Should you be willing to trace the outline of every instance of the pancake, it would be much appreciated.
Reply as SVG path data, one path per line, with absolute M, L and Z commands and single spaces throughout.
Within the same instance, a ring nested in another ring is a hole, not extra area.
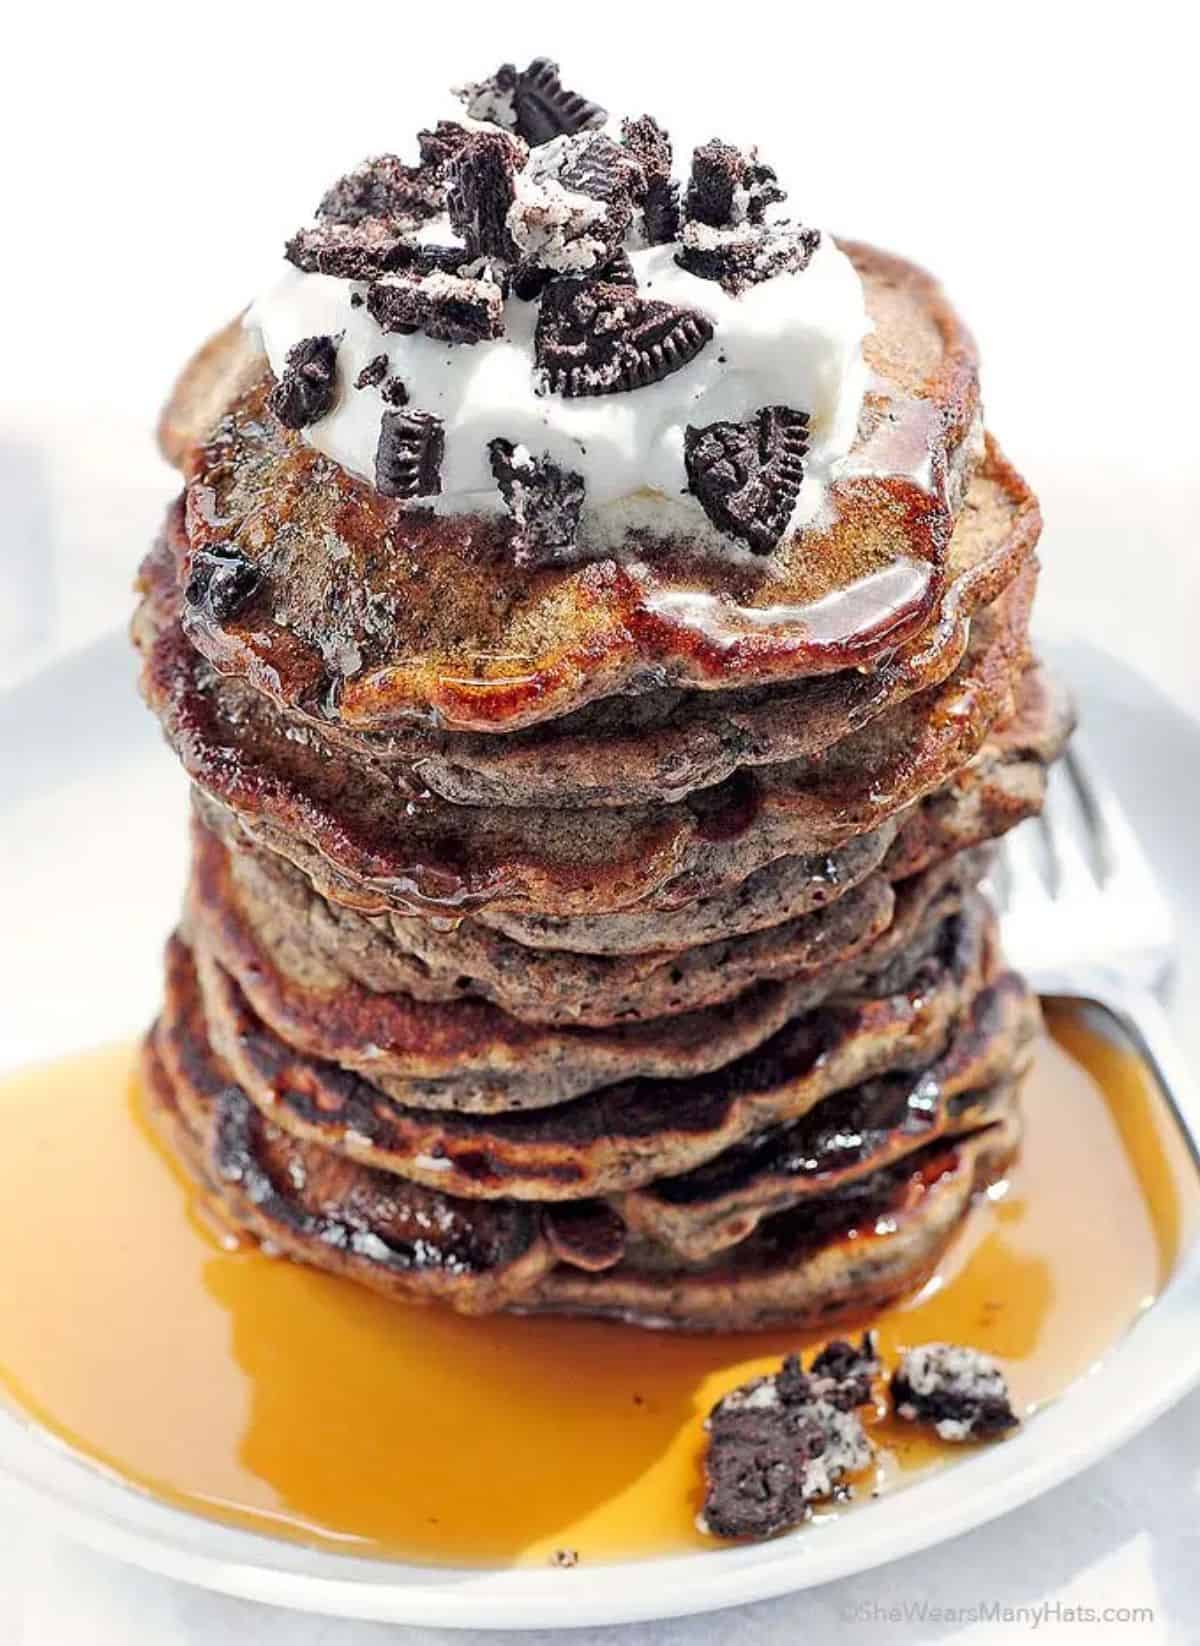
M 1030 1062 L 1040 1019 L 1037 1001 L 1016 973 L 1005 972 L 977 993 L 945 1052 L 925 1070 L 886 1074 L 826 1099 L 793 1125 L 766 1130 L 696 1169 L 623 1196 L 614 1203 L 629 1233 L 649 1237 L 688 1263 L 701 1263 L 746 1239 L 763 1219 L 875 1172 L 939 1139 L 978 1131 L 1011 1103 Z
M 891 895 L 890 919 L 873 941 L 849 952 L 840 963 L 754 984 L 718 1007 L 596 1027 L 547 1025 L 514 1017 L 493 1005 L 464 995 L 447 1003 L 376 991 L 290 947 L 266 948 L 247 919 L 233 879 L 230 859 L 211 837 L 200 837 L 186 910 L 188 933 L 203 959 L 211 957 L 234 978 L 257 1015 L 290 1046 L 362 1073 L 397 1102 L 478 1112 L 524 1107 L 543 1107 L 618 1080 L 648 1075 L 667 1078 L 706 1072 L 753 1048 L 799 1011 L 808 1010 L 832 994 L 867 987 L 897 957 L 903 965 L 914 958 L 915 946 L 935 932 L 987 866 L 983 858 L 961 857 L 904 883 L 899 896 Z
M 948 550 L 953 524 L 982 448 L 974 342 L 931 277 L 898 258 L 852 242 L 843 247 L 861 274 L 873 330 L 863 345 L 872 380 L 863 405 L 856 443 L 831 487 L 825 521 L 784 537 L 765 566 L 755 556 L 705 553 L 697 542 L 631 539 L 617 560 L 515 569 L 496 518 L 408 509 L 341 469 L 265 413 L 270 371 L 192 444 L 183 432 L 187 407 L 168 412 L 172 449 L 184 455 L 189 551 L 231 542 L 266 576 L 270 606 L 244 625 L 189 617 L 190 638 L 212 663 L 289 706 L 318 710 L 358 729 L 377 729 L 422 712 L 455 730 L 510 730 L 552 718 L 617 691 L 682 683 L 717 690 L 873 664 L 937 619 L 952 578 Z M 231 389 L 241 389 L 247 361 L 227 334 L 187 376 L 181 400 L 197 400 L 207 426 L 223 351 L 231 360 Z
M 368 918 L 327 902 L 285 860 L 252 848 L 227 852 L 199 822 L 193 830 L 193 901 L 232 896 L 254 942 L 284 975 L 323 995 L 355 984 L 373 994 L 398 995 L 425 1002 L 488 1001 L 525 1023 L 594 1028 L 677 1015 L 717 1005 L 768 979 L 814 982 L 820 975 L 837 975 L 891 925 L 896 899 L 891 880 L 878 872 L 818 911 L 752 934 L 674 951 L 654 951 L 610 957 L 528 949 L 470 920 L 444 932 L 415 917 Z M 962 885 L 975 883 L 987 871 L 988 853 L 984 851 L 959 859 L 950 871 Z
M 177 622 L 177 596 L 160 553 L 145 567 L 146 595 L 134 629 L 144 656 L 142 688 L 188 774 L 203 793 L 237 814 L 244 829 L 303 868 L 323 894 L 368 912 L 464 913 L 483 906 L 542 914 L 584 915 L 630 907 L 683 875 L 698 885 L 733 883 L 777 858 L 831 850 L 875 828 L 929 792 L 978 753 L 990 728 L 1010 715 L 1026 652 L 1026 626 L 1033 585 L 1032 568 L 975 620 L 964 660 L 946 682 L 910 697 L 820 755 L 739 773 L 724 783 L 671 804 L 569 811 L 459 806 L 398 792 L 388 773 L 310 749 L 302 729 L 237 682 L 223 678 L 201 663 Z
M 564 717 L 505 735 L 450 732 L 414 723 L 373 734 L 351 731 L 329 717 L 305 716 L 306 734 L 315 744 L 340 743 L 349 754 L 388 766 L 396 783 L 462 804 L 576 807 L 677 799 L 696 788 L 711 787 L 744 766 L 757 766 L 815 754 L 897 702 L 944 679 L 961 662 L 973 613 L 995 600 L 1030 560 L 1041 527 L 1036 501 L 989 439 L 983 465 L 973 480 L 951 544 L 951 563 L 961 567 L 936 622 L 869 670 L 851 669 L 798 682 L 713 693 L 666 688 L 606 698 Z M 174 516 L 175 558 L 184 561 L 180 519 Z
M 909 1157 L 764 1222 L 752 1237 L 713 1265 L 675 1266 L 646 1241 L 627 1242 L 612 1209 L 589 1202 L 538 1207 L 506 1201 L 463 1201 L 328 1153 L 283 1132 L 261 1116 L 210 1051 L 194 987 L 187 1002 L 156 1028 L 147 1043 L 143 1066 L 151 1113 L 167 1141 L 231 1226 L 249 1232 L 277 1251 L 406 1301 L 440 1301 L 472 1314 L 502 1308 L 607 1315 L 698 1330 L 831 1320 L 919 1285 L 935 1263 L 974 1191 L 999 1174 L 1015 1149 L 1019 1125 L 1011 1103 L 993 1107 L 988 1128 L 957 1141 L 926 1144 Z M 178 945 L 171 966 L 186 971 L 186 950 Z
M 600 1316 L 638 1325 L 687 1331 L 747 1330 L 786 1326 L 801 1331 L 827 1329 L 848 1320 L 860 1320 L 922 1285 L 935 1270 L 975 1195 L 1003 1175 L 1020 1145 L 1020 1119 L 1012 1107 L 987 1128 L 961 1140 L 936 1145 L 857 1186 L 857 1193 L 840 1190 L 822 1204 L 808 1203 L 763 1225 L 759 1233 L 706 1269 L 638 1268 L 636 1258 L 588 1275 L 563 1266 L 548 1271 L 516 1305 L 521 1311 Z
M 227 1220 L 288 1254 L 408 1301 L 445 1301 L 464 1312 L 489 1311 L 518 1295 L 559 1259 L 543 1236 L 539 1212 L 515 1203 L 479 1203 L 458 1207 L 446 1197 L 346 1161 L 280 1132 L 265 1122 L 210 1053 L 200 1019 L 194 1013 L 154 1030 L 141 1060 L 150 1113 L 168 1145 L 207 1190 Z
M 797 1119 L 829 1094 L 896 1068 L 917 1068 L 941 1053 L 962 1013 L 994 966 L 993 939 L 983 907 L 977 900 L 942 924 L 933 949 L 914 963 L 895 964 L 885 993 L 842 996 L 792 1018 L 751 1052 L 704 1076 L 630 1079 L 553 1106 L 488 1114 L 402 1106 L 362 1075 L 295 1050 L 262 1023 L 228 973 L 199 947 L 196 956 L 210 1039 L 242 1089 L 279 1127 L 352 1157 L 456 1195 L 540 1199 L 576 1199 L 617 1192 L 691 1169 L 766 1127 Z M 166 1022 L 171 1021 L 171 990 L 183 988 L 178 962 L 169 974 Z

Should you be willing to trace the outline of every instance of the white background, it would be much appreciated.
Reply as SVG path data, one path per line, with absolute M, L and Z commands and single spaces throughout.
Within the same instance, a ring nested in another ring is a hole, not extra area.
M 655 111 L 668 126 L 760 144 L 804 220 L 902 251 L 939 272 L 982 343 L 990 424 L 1041 494 L 1047 519 L 1043 611 L 1136 663 L 1188 706 L 1200 686 L 1197 421 L 1196 58 L 1181 5 L 796 5 L 508 4 L 162 4 L 26 5 L 5 17 L 0 122 L 4 215 L 0 349 L 0 681 L 125 619 L 130 575 L 172 485 L 148 438 L 159 401 L 191 347 L 240 308 L 275 270 L 282 243 L 340 171 L 372 152 L 405 148 L 417 128 L 453 111 L 441 88 L 544 51 L 562 60 L 565 81 L 620 112 Z M 157 1586 L 33 1543 L 0 1556 L 13 1610 L 0 1606 L 0 1646 L 216 1641 L 239 1629 L 263 1641 L 359 1641 L 349 1630 L 300 1635 L 294 1622 L 190 1605 Z M 1127 1540 L 1104 1542 L 1104 1586 L 1130 1598 L 1200 1596 L 1195 1527 L 1155 1526 L 1150 1492 L 1142 1494 Z M 1037 1561 L 1017 1523 L 963 1546 L 981 1573 Z M 1193 1401 L 1189 1433 L 1158 1439 L 1144 1457 L 1200 1469 Z M 794 1613 L 829 1635 L 838 1602 L 829 1596 Z M 738 1638 L 792 1638 L 774 1607 Z M 1086 1490 L 1060 1495 L 1064 1516 L 1100 1514 Z M 1091 1580 L 1049 1565 L 1046 1581 L 1059 1594 Z M 1168 1639 L 1164 1620 L 1127 1638 Z M 922 1638 L 880 1628 L 861 1639 Z

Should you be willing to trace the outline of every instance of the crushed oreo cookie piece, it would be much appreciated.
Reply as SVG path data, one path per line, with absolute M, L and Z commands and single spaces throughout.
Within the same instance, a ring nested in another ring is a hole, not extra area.
M 558 277 L 555 271 L 529 263 L 522 263 L 511 272 L 510 289 L 513 295 L 524 301 L 532 301 L 541 297 L 550 283 Z M 586 271 L 587 278 L 615 285 L 632 287 L 636 286 L 636 277 L 628 254 L 621 248 L 610 260 L 597 268 Z
M 753 553 L 765 554 L 774 549 L 787 528 L 803 480 L 809 416 L 784 406 L 765 407 L 745 422 L 720 421 L 701 427 L 689 426 L 685 432 L 685 464 L 691 490 L 717 529 L 746 543 Z
M 831 1380 L 806 1373 L 798 1356 L 789 1356 L 777 1375 L 755 1379 L 728 1394 L 713 1408 L 705 1425 L 710 1437 L 705 1463 L 706 1491 L 700 1528 L 726 1538 L 764 1538 L 788 1530 L 810 1517 L 813 1503 L 841 1491 L 845 1477 L 864 1470 L 874 1453 L 859 1416 L 845 1404 L 835 1404 L 821 1388 Z
M 803 272 L 820 243 L 820 231 L 787 223 L 777 223 L 718 230 L 695 220 L 684 224 L 681 247 L 675 259 L 681 267 L 700 278 L 716 281 L 733 296 L 779 274 Z
M 972 1348 L 933 1341 L 906 1351 L 890 1382 L 895 1413 L 904 1420 L 930 1424 L 944 1442 L 963 1442 L 994 1438 L 1019 1425 L 1002 1371 L 990 1357 Z
M 516 133 L 531 145 L 542 145 L 557 136 L 603 125 L 608 115 L 596 104 L 562 87 L 558 66 L 546 57 L 538 57 L 521 71 L 508 62 L 486 79 L 454 88 L 454 93 L 464 104 L 467 117 Z
M 746 153 L 715 139 L 694 150 L 686 197 L 687 219 L 715 228 L 735 227 L 745 223 L 762 224 L 768 206 L 785 201 L 787 193 L 780 188 L 774 170 L 759 161 L 755 150 Z
M 672 243 L 679 236 L 681 216 L 679 185 L 672 178 L 673 152 L 669 136 L 650 115 L 644 115 L 635 119 L 626 118 L 622 123 L 622 142 L 639 163 L 646 181 L 645 193 L 642 202 L 642 220 L 646 242 L 651 245 Z
M 389 363 L 387 354 L 378 354 L 361 369 L 355 379 L 355 388 L 360 389 L 378 386 L 387 375 Z
M 405 265 L 412 258 L 413 248 L 406 230 L 382 219 L 365 218 L 354 224 L 323 222 L 300 229 L 285 245 L 285 258 L 300 270 L 351 280 L 368 280 Z
M 193 554 L 184 594 L 185 603 L 192 610 L 201 612 L 220 624 L 229 621 L 248 607 L 263 585 L 263 574 L 232 544 L 214 544 Z
M 351 225 L 368 218 L 382 219 L 403 226 L 415 227 L 445 209 L 445 193 L 441 179 L 433 168 L 408 166 L 395 155 L 382 155 L 367 161 L 334 184 L 322 198 L 316 216 L 330 222 Z
M 418 133 L 417 141 L 422 169 L 442 179 L 446 178 L 449 165 L 472 135 L 468 129 L 457 122 L 442 120 L 431 130 L 423 130 Z
M 812 1386 L 819 1395 L 844 1410 L 869 1404 L 873 1396 L 873 1384 L 882 1371 L 874 1332 L 866 1331 L 856 1345 L 842 1339 L 830 1341 L 811 1362 L 808 1374 Z
M 391 376 L 381 387 L 381 397 L 393 407 L 400 408 L 407 405 L 410 397 L 407 387 L 399 377 Z
M 556 139 L 533 152 L 526 168 L 515 177 L 515 199 L 507 214 L 507 227 L 523 268 L 543 268 L 558 273 L 591 272 L 611 261 L 617 254 L 632 219 L 635 202 L 645 194 L 645 177 L 634 156 L 603 134 L 583 133 Z
M 608 117 L 606 111 L 597 104 L 565 89 L 560 82 L 558 65 L 544 56 L 535 59 L 518 75 L 514 89 L 515 130 L 532 146 L 543 144 L 556 137 L 602 126 Z
M 275 416 L 288 428 L 298 430 L 317 422 L 331 410 L 335 397 L 337 340 L 326 334 L 300 340 L 287 354 L 283 375 L 270 391 L 268 403 Z
M 384 332 L 406 334 L 419 332 L 435 340 L 469 345 L 497 338 L 503 334 L 503 296 L 500 287 L 491 281 L 465 279 L 438 271 L 418 278 L 389 277 L 373 283 L 367 295 L 368 310 Z
M 583 477 L 554 463 L 548 455 L 535 458 L 527 449 L 501 437 L 488 442 L 491 469 L 515 525 L 513 548 L 517 562 L 535 564 L 567 559 L 574 545 L 585 494 Z
M 517 255 L 507 224 L 508 212 L 516 197 L 514 178 L 526 155 L 515 139 L 501 132 L 473 133 L 449 163 L 447 177 L 447 206 L 452 227 L 465 243 L 468 259 L 483 257 L 514 261 Z
M 375 467 L 376 489 L 384 496 L 405 499 L 438 495 L 441 490 L 440 472 L 444 454 L 445 437 L 443 421 L 430 413 L 397 411 L 387 411 L 382 415 Z
M 563 278 L 552 283 L 544 293 L 535 334 L 535 354 L 545 388 L 569 397 L 625 392 L 661 380 L 692 360 L 713 336 L 713 325 L 706 315 L 679 305 L 640 298 L 634 287 L 595 280 Z
M 453 94 L 462 101 L 468 118 L 496 125 L 506 130 L 517 130 L 516 91 L 519 76 L 515 64 L 505 63 L 493 74 L 483 80 L 452 88 Z

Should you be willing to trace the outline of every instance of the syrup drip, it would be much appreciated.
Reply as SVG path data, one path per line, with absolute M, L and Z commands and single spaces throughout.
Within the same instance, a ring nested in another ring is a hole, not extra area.
M 143 1122 L 129 1048 L 117 1048 L 9 1079 L 0 1088 L 8 1174 L 0 1212 L 0 1382 L 12 1404 L 90 1458 L 178 1507 L 328 1548 L 462 1565 L 544 1562 L 561 1547 L 593 1560 L 717 1546 L 696 1531 L 703 1415 L 721 1394 L 799 1345 L 789 1332 L 692 1338 L 575 1320 L 459 1317 L 443 1309 L 406 1307 L 232 1239 L 157 1147 Z M 1023 1158 L 1006 1187 L 978 1203 L 941 1269 L 919 1294 L 876 1319 L 886 1361 L 906 1345 L 938 1337 L 971 1344 L 1002 1358 L 1019 1408 L 1027 1412 L 1056 1397 L 1098 1360 L 1163 1287 L 1183 1242 L 1199 1223 L 1200 1189 L 1190 1157 L 1146 1070 L 1081 1015 L 1058 1009 L 1024 1097 L 1028 1126 Z M 969 1456 L 901 1423 L 878 1422 L 880 1490 Z

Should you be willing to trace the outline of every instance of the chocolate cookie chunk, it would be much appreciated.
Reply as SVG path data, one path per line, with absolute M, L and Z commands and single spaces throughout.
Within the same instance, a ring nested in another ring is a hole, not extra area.
M 268 399 L 270 409 L 284 426 L 296 430 L 309 426 L 324 417 L 331 410 L 335 397 L 337 340 L 326 334 L 301 340 L 287 353 L 284 373 L 271 390 Z
M 648 245 L 670 243 L 678 237 L 681 219 L 679 186 L 672 178 L 673 153 L 669 136 L 649 114 L 622 122 L 622 142 L 640 163 L 646 184 L 642 205 L 644 234 Z
M 230 621 L 249 606 L 263 585 L 263 574 L 233 544 L 214 544 L 193 554 L 184 594 L 185 603 L 190 609 L 201 611 L 219 623 Z
M 736 296 L 753 286 L 780 274 L 803 272 L 820 243 L 820 231 L 787 223 L 751 225 L 730 229 L 717 229 L 698 221 L 689 221 L 683 228 L 681 249 L 675 256 L 679 265 L 699 278 L 716 281 L 730 294 Z
M 930 1424 L 943 1441 L 958 1442 L 995 1438 L 1017 1426 L 1019 1420 L 1012 1407 L 1004 1374 L 990 1357 L 969 1347 L 933 1342 L 907 1350 L 890 1383 L 895 1413 L 904 1420 Z
M 517 562 L 537 564 L 567 559 L 574 545 L 585 494 L 583 477 L 554 463 L 547 455 L 535 459 L 525 448 L 500 437 L 489 442 L 489 456 L 493 474 L 515 524 L 513 545 Z
M 871 1403 L 873 1382 L 880 1376 L 882 1369 L 873 1332 L 866 1331 L 856 1345 L 841 1339 L 830 1341 L 811 1362 L 808 1374 L 811 1384 L 819 1395 L 842 1409 L 849 1409 Z
M 367 299 L 368 310 L 384 332 L 411 334 L 418 332 L 439 341 L 469 345 L 500 337 L 503 333 L 503 297 L 500 288 L 491 281 L 467 279 L 437 271 L 417 279 L 402 277 L 379 280 L 370 287 Z
M 362 389 L 378 386 L 387 375 L 389 363 L 387 355 L 382 353 L 373 358 L 360 370 L 355 379 L 355 388 Z
M 753 418 L 739 423 L 723 421 L 685 429 L 685 463 L 690 488 L 717 529 L 744 542 L 756 554 L 770 553 L 786 530 L 802 484 L 807 443 L 808 415 L 784 406 L 763 407 Z
M 386 411 L 382 417 L 376 456 L 375 475 L 376 488 L 384 496 L 406 499 L 437 495 L 441 490 L 441 469 L 444 453 L 444 426 L 440 419 L 430 413 L 397 411 Z
M 602 126 L 607 118 L 606 111 L 597 104 L 562 87 L 558 65 L 546 57 L 538 57 L 517 77 L 514 94 L 516 130 L 531 145 L 543 144 L 556 136 Z
M 645 195 L 646 181 L 641 166 L 629 151 L 602 134 L 585 133 L 557 139 L 534 152 L 515 182 L 515 199 L 506 221 L 523 270 L 543 269 L 560 273 L 593 272 L 617 257 L 633 216 L 635 203 Z
M 564 279 L 553 282 L 544 292 L 535 335 L 535 354 L 545 387 L 569 397 L 628 391 L 663 379 L 693 359 L 713 336 L 712 322 L 703 314 L 675 304 L 639 298 L 634 287 L 595 280 Z
M 472 134 L 447 165 L 447 206 L 452 226 L 465 243 L 468 260 L 482 256 L 514 261 L 517 253 L 507 226 L 507 214 L 515 199 L 514 177 L 525 156 L 525 150 L 503 132 Z
M 472 135 L 468 129 L 457 122 L 443 120 L 437 122 L 435 129 L 419 131 L 417 139 L 422 169 L 441 179 L 445 180 L 451 163 Z
M 299 230 L 285 245 L 285 258 L 300 270 L 351 280 L 366 280 L 406 265 L 412 259 L 414 248 L 406 230 L 384 219 L 364 218 L 353 224 L 322 222 Z
M 343 177 L 328 190 L 318 206 L 317 216 L 330 222 L 353 225 L 367 218 L 383 219 L 399 225 L 414 227 L 443 210 L 445 202 L 444 188 L 435 170 L 425 166 L 411 167 L 393 155 L 382 155 L 367 161 Z
M 745 153 L 732 146 L 714 139 L 694 151 L 686 198 L 686 213 L 689 220 L 717 228 L 734 227 L 743 223 L 762 224 L 767 206 L 786 200 L 786 192 L 780 188 L 774 170 L 759 161 L 755 152 Z
M 764 1538 L 800 1524 L 811 1515 L 813 1503 L 831 1495 L 845 1478 L 868 1467 L 873 1451 L 858 1415 L 849 1406 L 836 1404 L 819 1391 L 821 1380 L 804 1370 L 798 1357 L 790 1356 L 775 1376 L 755 1379 L 730 1393 L 714 1407 L 706 1423 L 710 1438 L 705 1461 L 706 1493 L 700 1522 L 702 1529 L 726 1538 Z

